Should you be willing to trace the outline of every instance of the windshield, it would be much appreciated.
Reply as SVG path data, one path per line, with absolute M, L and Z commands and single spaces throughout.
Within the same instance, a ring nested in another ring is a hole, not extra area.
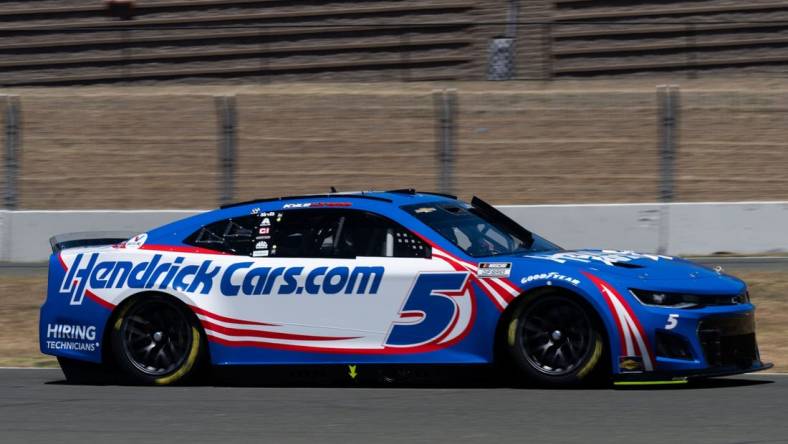
M 437 202 L 433 203 L 402 206 L 403 209 L 430 227 L 470 256 L 481 257 L 554 250 L 560 250 L 558 246 L 530 232 L 488 205 L 471 205 L 459 202 Z

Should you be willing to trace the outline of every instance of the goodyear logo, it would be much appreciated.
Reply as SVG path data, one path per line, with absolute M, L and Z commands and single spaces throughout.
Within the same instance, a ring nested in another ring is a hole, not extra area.
M 304 267 L 259 267 L 253 261 L 236 263 L 226 266 L 205 260 L 198 264 L 184 264 L 185 257 L 177 257 L 173 260 L 162 260 L 162 254 L 156 254 L 148 261 L 134 263 L 130 261 L 101 261 L 99 252 L 86 256 L 79 253 L 61 282 L 60 293 L 69 296 L 71 305 L 80 305 L 84 298 L 86 290 L 131 288 L 136 289 L 174 289 L 181 292 L 207 295 L 217 286 L 223 296 L 283 294 L 297 294 L 377 294 L 385 269 L 381 267 L 320 267 L 308 269 Z

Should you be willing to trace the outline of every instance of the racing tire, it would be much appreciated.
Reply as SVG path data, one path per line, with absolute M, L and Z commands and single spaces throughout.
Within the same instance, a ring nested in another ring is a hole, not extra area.
M 507 344 L 518 374 L 530 382 L 551 387 L 569 387 L 599 383 L 606 375 L 606 357 L 605 336 L 597 317 L 590 308 L 572 298 L 557 294 L 550 294 L 522 304 L 514 312 L 507 328 Z
M 111 332 L 112 352 L 123 378 L 122 382 L 137 385 L 169 385 L 195 382 L 205 366 L 207 345 L 201 329 L 195 316 L 180 303 L 170 298 L 157 295 L 150 295 L 142 297 L 123 307 L 113 323 Z

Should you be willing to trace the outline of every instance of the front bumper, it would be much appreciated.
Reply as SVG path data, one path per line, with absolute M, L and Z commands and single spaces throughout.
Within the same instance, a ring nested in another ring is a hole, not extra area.
M 651 345 L 655 364 L 653 371 L 645 372 L 639 371 L 629 372 L 621 367 L 615 376 L 617 380 L 655 380 L 697 378 L 738 374 L 764 370 L 773 366 L 761 361 L 756 339 L 754 306 L 749 303 L 735 306 L 713 307 L 680 310 L 665 308 L 643 307 L 638 316 L 646 329 Z
M 726 316 L 703 318 L 698 323 L 697 335 L 703 352 L 703 356 L 709 368 L 725 368 L 730 367 L 747 368 L 760 361 L 755 332 L 754 312 L 747 312 L 736 316 Z

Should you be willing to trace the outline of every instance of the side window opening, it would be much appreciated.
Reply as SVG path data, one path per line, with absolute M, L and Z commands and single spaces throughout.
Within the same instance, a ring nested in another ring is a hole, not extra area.
M 429 246 L 411 232 L 390 220 L 374 214 L 355 211 L 348 214 L 340 243 L 346 249 L 354 252 L 356 256 L 381 257 L 424 258 L 428 258 L 432 255 Z
M 384 257 L 394 257 L 394 237 L 393 230 L 387 230 Z
M 398 230 L 394 232 L 395 242 L 393 246 L 393 257 L 430 257 L 430 248 L 420 239 L 408 231 L 402 230 Z
M 223 240 L 222 236 L 216 234 L 208 228 L 204 227 L 199 230 L 193 242 L 197 246 L 220 246 L 223 244 Z
M 469 237 L 465 233 L 460 230 L 456 228 L 452 228 L 452 236 L 455 241 L 454 243 L 458 245 L 461 248 L 465 250 L 471 247 L 472 243 Z
M 256 218 L 255 216 L 244 216 L 236 218 L 232 218 L 215 222 L 202 227 L 196 232 L 187 238 L 184 242 L 190 245 L 237 255 L 249 255 L 252 249 L 252 243 Z
M 320 258 L 354 258 L 359 256 L 376 257 L 431 258 L 431 249 L 425 242 L 400 225 L 382 216 L 358 210 L 336 209 L 297 209 L 284 211 L 264 213 L 222 220 L 204 226 L 188 237 L 184 242 L 190 245 L 236 255 L 257 257 Z
M 336 254 L 339 236 L 342 229 L 343 219 L 341 214 L 336 211 L 328 210 L 290 210 L 281 213 L 281 218 L 277 216 L 277 222 L 271 226 L 271 237 L 272 247 L 267 256 L 278 257 L 297 257 L 321 258 L 343 257 Z
M 437 202 L 402 206 L 401 208 L 472 257 L 482 257 L 517 254 L 538 251 L 554 251 L 561 248 L 530 232 L 488 204 L 475 198 L 472 205 L 455 202 Z
M 377 257 L 429 258 L 431 254 L 430 247 L 420 239 L 402 226 L 382 216 L 358 210 L 342 209 L 300 209 L 282 212 L 281 218 L 277 217 L 277 223 L 270 229 L 274 249 L 265 255 L 275 257 L 355 258 L 360 256 Z
M 225 239 L 241 239 L 246 240 L 250 238 L 252 234 L 253 230 L 244 226 L 240 224 L 236 221 L 230 219 L 226 225 L 224 236 Z

